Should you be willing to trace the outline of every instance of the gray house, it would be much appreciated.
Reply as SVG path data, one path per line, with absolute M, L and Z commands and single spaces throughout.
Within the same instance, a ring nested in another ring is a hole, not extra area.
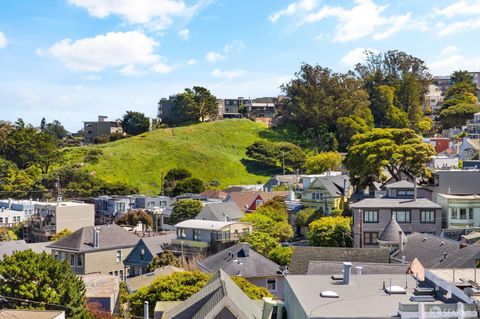
M 131 208 L 132 200 L 130 197 L 120 197 L 102 196 L 93 199 L 94 202 L 95 212 L 98 218 L 104 222 L 111 220 L 127 212 Z
M 284 268 L 253 250 L 248 243 L 238 243 L 198 262 L 198 266 L 204 271 L 211 273 L 216 273 L 220 268 L 231 276 L 241 276 L 257 286 L 266 288 L 272 294 L 279 298 L 283 298 L 284 282 Z
M 245 215 L 238 207 L 234 202 L 224 202 L 220 203 L 206 203 L 202 210 L 196 217 L 196 219 L 218 221 L 238 221 Z
M 141 209 L 152 210 L 156 208 L 165 208 L 171 205 L 172 203 L 170 197 L 166 196 L 143 196 L 137 195 L 139 196 L 134 196 L 134 203 L 133 208 L 137 209 Z

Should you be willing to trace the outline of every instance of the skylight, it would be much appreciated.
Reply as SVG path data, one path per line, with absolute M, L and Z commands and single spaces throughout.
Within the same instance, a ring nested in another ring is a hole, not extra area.
M 320 294 L 321 297 L 326 298 L 337 298 L 339 297 L 337 293 L 333 291 L 322 291 Z
M 396 285 L 388 287 L 385 288 L 385 292 L 389 294 L 406 294 L 406 290 L 403 288 L 399 286 L 394 286 Z

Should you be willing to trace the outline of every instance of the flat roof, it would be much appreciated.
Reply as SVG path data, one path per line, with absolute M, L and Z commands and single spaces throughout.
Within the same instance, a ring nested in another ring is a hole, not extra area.
M 387 198 L 367 198 L 355 203 L 350 205 L 351 208 L 427 208 L 438 209 L 443 207 L 425 198 L 409 199 Z
M 225 227 L 235 224 L 242 224 L 238 222 L 231 222 L 215 221 L 205 220 L 189 219 L 191 220 L 186 220 L 176 224 L 175 227 L 180 228 L 202 229 L 205 230 L 220 230 L 224 228 Z
M 373 275 L 357 275 L 352 272 L 350 281 L 350 285 L 343 285 L 339 280 L 332 280 L 331 276 L 319 275 L 290 275 L 286 277 L 286 281 L 293 291 L 308 317 L 313 318 L 375 318 L 396 317 L 399 307 L 399 303 L 416 304 L 408 300 L 414 291 L 416 284 L 416 280 L 410 275 L 389 274 Z M 383 291 L 383 282 L 387 288 L 390 284 L 390 279 L 393 286 L 398 286 L 405 288 L 407 282 L 406 294 L 395 294 L 389 295 Z M 338 294 L 339 298 L 324 298 L 319 295 L 323 291 L 333 291 Z
M 448 199 L 460 199 L 469 200 L 473 200 L 475 199 L 480 200 L 480 195 L 457 195 L 443 194 L 441 193 L 437 195 Z

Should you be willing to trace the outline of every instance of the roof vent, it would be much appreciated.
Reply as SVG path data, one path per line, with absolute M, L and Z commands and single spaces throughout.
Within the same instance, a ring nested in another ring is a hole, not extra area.
M 336 292 L 332 291 L 322 291 L 320 294 L 321 297 L 324 298 L 339 298 L 338 294 Z
M 434 302 L 435 300 L 436 299 L 432 296 L 424 295 L 413 295 L 410 297 L 410 301 L 415 302 Z
M 385 288 L 385 292 L 389 294 L 406 294 L 406 290 L 403 288 L 399 286 L 394 286 L 396 285 L 388 287 Z

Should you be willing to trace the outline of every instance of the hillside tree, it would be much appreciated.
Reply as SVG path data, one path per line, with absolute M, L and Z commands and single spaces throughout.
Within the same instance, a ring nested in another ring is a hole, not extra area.
M 123 116 L 121 123 L 124 132 L 130 135 L 138 135 L 145 132 L 148 132 L 150 127 L 150 121 L 148 117 L 144 113 L 132 111 L 127 111 Z

